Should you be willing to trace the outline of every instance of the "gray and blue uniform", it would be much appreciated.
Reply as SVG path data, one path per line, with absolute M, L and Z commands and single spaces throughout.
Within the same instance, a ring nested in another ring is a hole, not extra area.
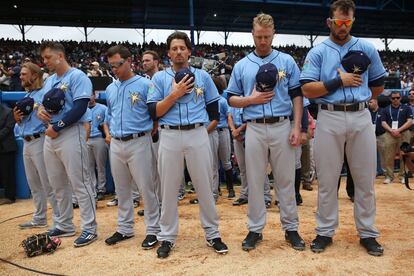
M 97 103 L 92 107 L 88 109 L 91 111 L 91 129 L 90 136 L 87 142 L 89 153 L 90 163 L 90 167 L 92 171 L 92 183 L 97 193 L 106 193 L 106 164 L 108 156 L 108 147 L 105 142 L 104 138 L 101 131 L 99 129 L 103 124 L 105 120 L 105 116 L 107 108 L 107 106 Z M 97 178 L 95 172 L 95 167 L 97 172 Z
M 219 100 L 219 94 L 210 76 L 204 71 L 190 67 L 195 76 L 195 82 L 193 91 L 181 97 L 176 102 L 158 121 L 161 128 L 161 136 L 159 148 L 158 168 L 161 180 L 162 196 L 162 207 L 160 223 L 161 231 L 158 235 L 158 240 L 174 242 L 177 238 L 179 221 L 178 219 L 177 200 L 180 185 L 182 181 L 184 168 L 184 160 L 186 160 L 188 170 L 196 190 L 199 201 L 201 223 L 207 240 L 220 237 L 218 226 L 219 221 L 210 184 L 212 178 L 211 161 L 212 157 L 207 130 L 203 125 L 210 120 L 205 106 Z M 163 71 L 157 72 L 152 78 L 155 88 L 148 96 L 148 104 L 161 101 L 171 93 L 175 72 L 169 68 Z M 182 129 L 181 126 L 187 126 L 188 129 Z
M 108 86 L 106 90 L 110 132 L 112 137 L 110 149 L 110 157 L 111 169 L 115 184 L 116 193 L 118 198 L 118 232 L 124 235 L 131 236 L 134 234 L 134 217 L 132 193 L 133 189 L 132 185 L 134 182 L 140 186 L 145 202 L 145 210 L 144 217 L 147 235 L 157 235 L 160 230 L 159 224 L 160 210 L 160 203 L 158 194 L 159 188 L 159 181 L 153 169 L 156 166 L 155 159 L 151 145 L 152 144 L 151 131 L 153 127 L 153 122 L 150 116 L 146 102 L 149 91 L 153 90 L 153 86 L 150 80 L 139 76 L 135 76 L 127 80 L 122 81 L 117 80 Z
M 58 137 L 54 139 L 46 136 L 44 144 L 44 156 L 49 182 L 53 187 L 61 217 L 56 224 L 57 229 L 67 232 L 75 232 L 75 227 L 73 223 L 72 190 L 79 203 L 81 222 L 81 229 L 90 233 L 96 234 L 97 227 L 96 220 L 96 205 L 93 193 L 88 160 L 89 160 L 86 142 L 86 132 L 84 128 L 83 123 L 88 121 L 85 114 L 77 122 L 61 130 Z M 62 110 L 58 114 L 52 115 L 51 122 L 53 124 L 60 122 L 63 117 L 72 109 L 74 101 L 81 99 L 89 99 L 92 91 L 92 83 L 82 71 L 71 67 L 68 71 L 61 76 L 53 75 L 48 78 L 44 86 L 44 90 L 48 91 L 52 88 L 61 88 L 65 94 L 65 103 Z
M 248 199 L 248 184 L 246 174 L 245 151 L 245 140 L 240 141 L 233 139 L 234 152 L 236 157 L 240 173 L 241 186 L 240 190 L 240 194 L 239 198 L 244 199 Z M 243 109 L 241 108 L 229 107 L 229 113 L 231 114 L 233 121 L 235 127 L 238 128 L 243 125 Z M 265 176 L 264 191 L 264 198 L 265 202 L 271 202 L 272 198 L 270 187 L 270 182 L 266 172 Z M 245 137 L 245 133 L 241 133 L 242 136 Z
M 377 51 L 371 43 L 353 36 L 348 42 L 341 46 L 328 39 L 310 50 L 306 58 L 300 78 L 301 82 L 324 81 L 332 80 L 338 76 L 337 67 L 344 71 L 341 62 L 342 58 L 351 50 L 363 51 L 371 60 L 371 64 L 366 72 L 361 75 L 363 82 L 359 87 L 341 87 L 329 94 L 314 99 L 315 103 L 320 104 L 315 133 L 314 155 L 319 184 L 318 193 L 318 206 L 316 216 L 317 226 L 316 231 L 319 236 L 333 237 L 338 224 L 338 210 L 337 183 L 343 163 L 344 151 L 346 154 L 349 166 L 355 184 L 354 217 L 357 229 L 361 238 L 376 237 L 380 235 L 374 224 L 376 209 L 375 203 L 374 184 L 376 173 L 376 146 L 375 133 L 370 114 L 366 108 L 366 102 L 373 96 L 368 84 L 383 77 L 386 73 Z M 353 104 L 357 107 L 357 111 L 333 111 L 333 105 L 346 105 Z
M 229 113 L 229 107 L 226 99 L 222 95 L 219 100 L 219 105 L 220 119 L 217 128 L 219 138 L 218 139 L 218 158 L 221 162 L 221 164 L 224 170 L 227 171 L 232 169 L 231 158 L 231 145 L 230 134 L 228 126 L 227 118 Z
M 283 231 L 297 231 L 299 225 L 294 187 L 295 171 L 295 148 L 289 145 L 289 135 L 291 131 L 291 125 L 288 118 L 292 112 L 292 100 L 288 92 L 300 88 L 299 78 L 300 72 L 292 56 L 273 49 L 268 56 L 261 58 L 253 52 L 238 62 L 234 67 L 227 90 L 228 96 L 250 96 L 255 86 L 255 78 L 260 66 L 272 62 L 278 70 L 278 81 L 274 89 L 275 94 L 269 103 L 248 106 L 243 109 L 243 118 L 247 123 L 245 146 L 245 153 L 248 188 L 248 228 L 250 232 L 261 233 L 266 223 L 266 212 L 264 196 L 264 187 L 267 164 L 270 162 L 275 180 L 275 188 L 280 200 L 280 217 Z M 266 122 L 265 118 L 273 123 Z
M 37 117 L 37 108 L 41 103 L 44 95 L 46 91 L 42 89 L 31 91 L 24 97 L 31 97 L 34 101 L 34 110 L 28 115 L 23 117 L 22 121 L 19 125 L 19 136 L 24 138 L 23 157 L 24 165 L 27 181 L 31 191 L 35 208 L 32 221 L 37 224 L 47 224 L 47 201 L 48 199 L 52 207 L 52 224 L 54 225 L 59 218 L 59 211 L 54 193 L 52 187 L 49 183 L 44 160 L 43 152 L 43 148 L 45 137 L 44 133 L 46 128 L 44 123 Z

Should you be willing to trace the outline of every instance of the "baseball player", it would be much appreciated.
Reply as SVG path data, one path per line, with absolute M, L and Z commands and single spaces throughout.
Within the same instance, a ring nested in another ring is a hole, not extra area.
M 151 249 L 158 243 L 157 235 L 160 230 L 159 224 L 160 206 L 157 192 L 159 184 L 157 176 L 153 172 L 156 165 L 151 145 L 152 143 L 151 132 L 154 127 L 146 105 L 148 91 L 154 88 L 151 81 L 143 77 L 135 75 L 131 70 L 132 53 L 123 45 L 116 45 L 107 50 L 108 62 L 118 80 L 109 85 L 106 90 L 109 121 L 109 127 L 111 134 L 110 159 L 111 169 L 115 184 L 118 201 L 118 229 L 113 235 L 105 240 L 107 245 L 112 245 L 130 238 L 134 236 L 134 216 L 132 194 L 131 179 L 141 187 L 145 202 L 145 212 L 146 236 L 141 245 L 143 249 Z
M 248 203 L 248 185 L 246 176 L 245 153 L 245 133 L 247 124 L 243 122 L 242 114 L 244 109 L 240 108 L 229 107 L 228 123 L 233 139 L 234 153 L 236 157 L 240 173 L 241 186 L 239 198 L 233 202 L 233 206 L 238 206 L 243 205 Z M 269 179 L 266 172 L 265 177 L 264 190 L 264 194 L 265 204 L 266 208 L 270 208 L 272 199 L 270 188 L 270 184 Z
M 332 242 L 332 238 L 338 225 L 338 208 L 337 183 L 342 166 L 345 150 L 350 170 L 355 184 L 354 215 L 356 225 L 360 238 L 360 243 L 372 255 L 378 256 L 383 254 L 383 249 L 376 239 L 380 234 L 374 224 L 376 211 L 375 202 L 374 186 L 376 161 L 376 147 L 375 134 L 370 115 L 366 107 L 366 103 L 371 97 L 375 97 L 383 91 L 385 71 L 377 51 L 372 44 L 364 40 L 351 36 L 350 31 L 355 19 L 355 3 L 350 0 L 339 0 L 331 4 L 329 18 L 325 21 L 330 30 L 330 37 L 323 42 L 310 50 L 306 58 L 301 75 L 302 89 L 305 96 L 314 100 L 319 106 L 318 121 L 315 132 L 315 162 L 319 182 L 316 237 L 311 244 L 311 251 L 316 252 L 323 252 Z
M 286 240 L 297 250 L 305 250 L 305 244 L 297 231 L 299 223 L 295 198 L 294 182 L 295 178 L 295 148 L 300 144 L 300 122 L 303 106 L 299 80 L 299 69 L 291 56 L 272 49 L 272 43 L 275 30 L 272 16 L 266 14 L 258 14 L 253 20 L 253 26 L 252 33 L 256 49 L 236 64 L 232 73 L 227 91 L 230 105 L 236 107 L 243 108 L 243 119 L 247 122 L 246 137 L 246 159 L 247 181 L 249 185 L 248 227 L 249 232 L 242 244 L 243 250 L 250 250 L 255 248 L 257 243 L 263 239 L 262 232 L 266 222 L 266 211 L 263 194 L 266 166 L 270 162 L 275 180 L 275 187 L 280 201 L 280 217 Z M 292 128 L 288 118 L 292 112 L 292 101 L 293 105 L 294 123 Z
M 133 204 L 134 208 L 135 208 L 139 207 L 140 203 L 141 193 L 140 193 L 138 185 L 135 183 L 133 178 L 132 177 L 130 186 L 132 187 L 132 192 Z M 109 126 L 111 118 L 110 117 L 108 113 L 108 109 L 106 110 L 105 119 L 103 125 L 103 129 L 105 136 L 105 142 L 110 148 L 110 143 L 112 139 L 110 129 L 109 131 Z M 109 207 L 118 206 L 118 199 L 115 192 L 115 194 L 114 198 L 105 204 Z M 115 189 L 116 192 L 116 183 L 114 183 Z
M 49 230 L 49 236 L 75 236 L 75 227 L 72 221 L 73 217 L 73 208 L 71 202 L 72 189 L 78 200 L 80 211 L 82 233 L 74 242 L 75 247 L 88 245 L 97 239 L 96 204 L 93 195 L 90 174 L 88 168 L 88 155 L 85 138 L 86 134 L 82 124 L 86 121 L 84 115 L 86 111 L 92 89 L 92 83 L 83 72 L 70 66 L 65 58 L 65 50 L 62 44 L 55 42 L 43 42 L 40 48 L 42 58 L 48 69 L 56 73 L 48 78 L 44 86 L 45 91 L 49 91 L 44 95 L 43 104 L 39 107 L 38 115 L 41 120 L 49 124 L 45 132 L 44 155 L 49 182 L 52 186 L 56 197 L 60 217 L 54 228 Z
M 25 170 L 27 181 L 31 191 L 35 208 L 32 220 L 19 225 L 20 229 L 25 229 L 43 227 L 47 227 L 47 201 L 48 199 L 52 207 L 52 226 L 59 217 L 59 212 L 56 199 L 48 179 L 45 166 L 43 154 L 43 149 L 45 126 L 41 120 L 37 116 L 37 107 L 41 104 L 45 90 L 42 89 L 43 85 L 42 71 L 40 67 L 30 62 L 28 62 L 22 65 L 20 76 L 22 86 L 27 92 L 24 99 L 17 103 L 17 106 L 13 109 L 14 117 L 20 128 L 20 136 L 24 138 L 23 157 Z
M 218 120 L 218 104 L 219 94 L 210 76 L 204 71 L 189 66 L 188 60 L 191 54 L 191 41 L 184 32 L 175 32 L 168 37 L 167 42 L 168 55 L 172 62 L 172 67 L 163 71 L 156 73 L 153 78 L 155 89 L 148 94 L 148 103 L 153 119 L 158 119 L 161 127 L 161 135 L 159 151 L 158 167 L 161 180 L 162 196 L 162 207 L 160 223 L 161 231 L 158 235 L 158 239 L 163 242 L 157 251 L 158 258 L 167 258 L 175 243 L 178 232 L 178 221 L 177 198 L 179 187 L 182 181 L 185 160 L 199 199 L 201 225 L 205 231 L 207 245 L 213 247 L 217 253 L 226 253 L 228 249 L 221 239 L 218 227 L 219 221 L 212 192 L 210 186 L 210 181 L 212 177 L 211 162 L 212 155 L 208 140 L 207 130 L 203 125 L 209 120 Z M 179 82 L 175 83 L 175 73 L 186 68 L 191 71 L 194 77 L 187 75 Z
M 256 49 L 236 64 L 232 73 L 227 91 L 229 98 L 229 104 L 234 107 L 243 108 L 243 117 L 247 124 L 245 145 L 247 180 L 249 184 L 248 205 L 248 228 L 249 232 L 242 244 L 243 250 L 250 250 L 255 248 L 257 243 L 263 239 L 262 232 L 266 222 L 266 211 L 263 192 L 266 169 L 268 162 L 270 162 L 275 180 L 275 190 L 279 197 L 281 222 L 282 228 L 285 232 L 285 238 L 295 250 L 304 250 L 306 244 L 297 232 L 299 223 L 295 198 L 294 182 L 295 178 L 295 149 L 300 143 L 300 127 L 303 105 L 303 100 L 299 80 L 299 70 L 293 58 L 286 54 L 272 49 L 271 47 L 275 31 L 273 18 L 267 14 L 258 14 L 253 20 L 253 26 L 252 33 Z M 293 108 L 294 122 L 292 128 L 289 118 Z
M 106 165 L 108 154 L 108 148 L 105 142 L 103 134 L 103 124 L 105 120 L 105 116 L 107 108 L 106 106 L 98 103 L 96 103 L 96 97 L 95 92 L 93 92 L 90 99 L 89 104 L 89 109 L 91 112 L 91 125 L 89 139 L 87 140 L 87 144 L 89 152 L 90 164 L 92 179 L 93 186 L 96 190 L 97 200 L 102 200 L 106 191 Z M 96 178 L 95 171 L 95 167 L 97 172 L 97 176 Z
M 230 199 L 235 197 L 235 194 L 233 186 L 233 169 L 230 158 L 231 158 L 231 145 L 230 134 L 228 126 L 227 118 L 229 113 L 229 107 L 226 99 L 221 95 L 219 101 L 219 106 L 220 118 L 217 126 L 218 136 L 218 151 L 216 152 L 216 156 L 218 153 L 218 159 L 217 157 L 214 159 L 220 160 L 223 168 L 225 172 L 226 183 L 228 192 L 228 198 Z M 220 95 L 222 93 L 222 89 L 221 91 Z

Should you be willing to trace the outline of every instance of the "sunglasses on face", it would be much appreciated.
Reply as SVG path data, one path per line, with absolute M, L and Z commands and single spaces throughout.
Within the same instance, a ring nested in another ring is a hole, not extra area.
M 401 98 L 399 97 L 391 97 L 392 100 L 399 100 Z
M 110 69 L 116 68 L 114 69 L 116 69 L 122 66 L 126 61 L 123 59 L 117 62 L 114 62 L 109 64 Z
M 355 19 L 354 18 L 352 19 L 347 19 L 345 20 L 332 18 L 328 18 L 328 20 L 334 24 L 335 26 L 340 27 L 343 25 L 345 25 L 347 27 L 351 27 Z
M 414 96 L 414 93 L 411 93 L 408 95 L 413 96 Z

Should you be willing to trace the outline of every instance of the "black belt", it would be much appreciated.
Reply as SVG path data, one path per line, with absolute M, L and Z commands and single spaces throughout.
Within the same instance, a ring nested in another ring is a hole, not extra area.
M 26 136 L 23 137 L 24 140 L 28 142 L 29 142 L 38 138 L 40 138 L 42 133 L 34 133 L 34 134 Z
M 368 107 L 367 106 L 366 102 L 359 102 L 361 103 L 347 104 L 342 104 L 338 105 L 332 104 L 320 104 L 321 109 L 326 110 L 333 111 L 337 111 L 352 112 L 361 111 Z
M 228 127 L 220 127 L 222 128 L 217 128 L 218 131 L 221 131 L 228 130 Z
M 203 123 L 195 123 L 197 124 L 181 125 L 175 126 L 165 125 L 161 125 L 161 128 L 164 129 L 181 130 L 191 130 L 204 125 Z
M 271 124 L 281 122 L 286 119 L 288 119 L 288 116 L 283 116 L 279 117 L 272 117 L 249 120 L 246 120 L 246 122 L 260 123 L 267 124 Z
M 122 137 L 112 137 L 117 140 L 124 141 L 124 142 L 127 141 L 144 136 L 147 133 L 143 132 L 139 132 L 141 133 L 132 134 Z

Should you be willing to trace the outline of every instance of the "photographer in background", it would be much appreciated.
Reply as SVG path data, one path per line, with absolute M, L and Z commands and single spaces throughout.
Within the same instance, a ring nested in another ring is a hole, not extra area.
M 409 130 L 412 124 L 413 115 L 410 107 L 406 105 L 401 105 L 401 96 L 399 91 L 393 91 L 390 96 L 391 104 L 384 109 L 381 118 L 381 123 L 386 132 L 384 134 L 384 158 L 385 176 L 384 184 L 389 184 L 393 181 L 394 175 L 394 159 L 396 152 L 398 152 L 400 145 L 404 142 L 409 143 L 411 134 Z M 400 169 L 399 173 L 400 181 L 403 185 L 405 182 L 403 173 L 404 171 L 404 163 L 401 157 L 400 162 Z

